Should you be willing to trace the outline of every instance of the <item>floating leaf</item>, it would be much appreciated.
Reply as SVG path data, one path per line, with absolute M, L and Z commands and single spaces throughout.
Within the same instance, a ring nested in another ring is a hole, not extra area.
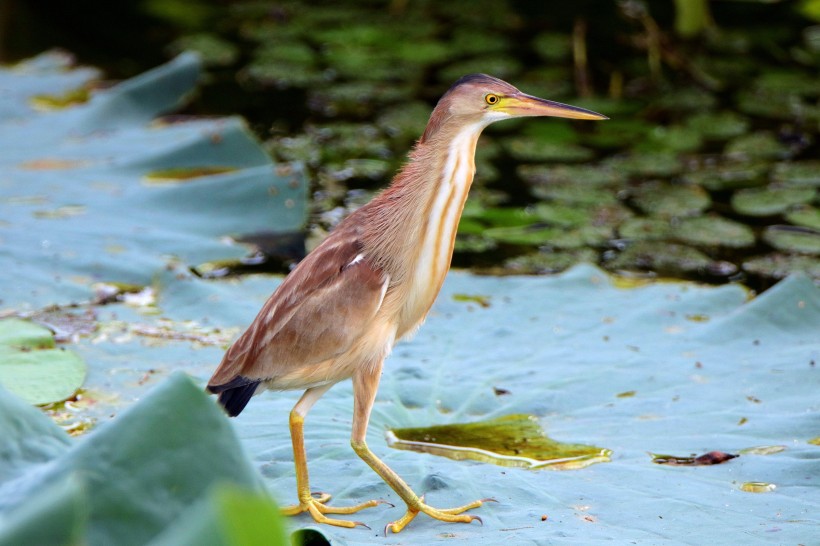
M 608 150 L 619 150 L 640 142 L 646 139 L 653 126 L 638 118 L 633 119 L 619 119 L 609 120 L 605 123 L 595 125 L 589 132 L 582 135 L 581 140 L 584 145 L 597 149 Z
M 820 230 L 814 230 L 807 228 L 798 228 L 790 226 L 781 226 L 776 225 L 769 226 L 764 230 L 763 239 L 772 246 L 777 249 L 783 251 L 787 251 L 820 256 Z
M 634 240 L 646 240 L 669 239 L 674 235 L 676 229 L 669 221 L 655 218 L 632 218 L 625 221 L 618 229 L 619 235 L 624 238 Z
M 686 173 L 683 178 L 688 182 L 702 186 L 711 191 L 719 191 L 758 186 L 766 182 L 766 177 L 769 167 L 764 163 L 751 163 L 745 162 L 734 162 L 705 167 L 693 172 Z
M 591 248 L 572 250 L 551 250 L 521 255 L 507 260 L 504 264 L 504 270 L 519 274 L 539 274 L 560 272 L 581 263 L 591 263 L 597 261 L 597 252 Z
M 751 216 L 768 216 L 782 213 L 796 205 L 810 203 L 817 193 L 814 188 L 792 187 L 766 187 L 740 190 L 733 195 L 731 203 L 734 210 L 739 213 Z
M 775 164 L 772 176 L 773 181 L 780 184 L 791 186 L 803 186 L 820 187 L 820 161 L 814 160 L 801 161 L 781 163 Z
M 755 240 L 754 234 L 748 226 L 717 216 L 705 216 L 694 218 L 687 218 L 680 221 L 676 236 L 680 241 L 702 246 L 721 246 L 733 248 L 743 248 L 753 245 Z
M 792 94 L 810 97 L 817 97 L 820 93 L 820 79 L 808 75 L 804 72 L 797 70 L 767 70 L 762 72 L 752 85 L 757 89 L 767 94 L 780 95 L 787 95 Z
M 809 206 L 802 206 L 790 211 L 785 214 L 785 217 L 790 223 L 815 229 L 820 230 L 820 209 Z
M 649 215 L 656 215 L 669 217 L 678 216 L 690 216 L 701 212 L 711 205 L 710 195 L 697 185 L 676 184 L 651 181 L 642 184 L 635 189 L 633 199 L 636 205 Z
M 613 170 L 620 171 L 632 176 L 661 177 L 669 177 L 681 172 L 682 166 L 676 155 L 671 153 L 655 153 L 635 154 L 627 156 L 613 158 L 605 163 Z
M 779 253 L 771 253 L 766 255 L 748 259 L 743 262 L 742 267 L 745 271 L 768 278 L 775 279 L 782 279 L 794 272 L 803 272 L 814 278 L 820 278 L 820 262 L 817 258 L 810 256 L 798 256 Z
M 61 401 L 70 397 L 82 386 L 87 370 L 85 362 L 76 353 L 56 348 L 51 331 L 27 321 L 13 318 L 0 320 L 0 385 L 32 404 L 44 404 Z
M 533 195 L 539 198 L 553 200 L 563 203 L 575 204 L 587 206 L 606 205 L 617 204 L 617 199 L 614 190 L 601 187 L 587 186 L 581 182 L 572 183 L 568 182 L 557 182 L 535 185 L 531 190 Z
M 611 450 L 590 446 L 560 443 L 546 436 L 535 416 L 518 414 L 504 416 L 488 420 L 469 423 L 412 428 L 390 429 L 387 434 L 388 445 L 393 448 L 433 454 L 459 460 L 470 459 L 502 466 L 558 470 L 583 468 L 595 463 L 608 462 Z
M 716 98 L 714 95 L 696 87 L 682 87 L 661 94 L 652 104 L 652 108 L 666 111 L 686 113 L 695 112 L 700 112 L 713 108 L 716 103 Z
M 511 155 L 518 160 L 526 161 L 568 162 L 566 163 L 589 161 L 593 156 L 593 152 L 581 146 L 570 143 L 552 143 L 526 137 L 514 137 L 504 141 Z
M 654 271 L 663 276 L 682 276 L 696 272 L 702 272 L 707 271 L 712 263 L 710 258 L 698 250 L 687 246 L 665 242 L 655 241 L 638 241 L 630 244 L 613 259 L 604 264 L 609 270 L 630 270 L 634 269 Z
M 699 149 L 703 145 L 703 140 L 700 134 L 695 130 L 685 126 L 675 125 L 668 126 L 657 126 L 647 132 L 644 139 L 640 142 L 636 144 L 635 149 L 645 151 L 650 153 L 657 152 L 671 152 L 676 153 L 693 152 Z
M 619 171 L 603 165 L 594 166 L 584 165 L 522 165 L 517 168 L 517 174 L 531 184 L 538 184 L 556 182 L 583 184 L 589 186 L 603 186 L 616 185 L 625 182 L 626 177 Z
M 778 140 L 771 132 L 765 131 L 759 131 L 751 134 L 738 136 L 729 141 L 724 150 L 724 154 L 728 157 L 738 159 L 781 159 L 789 156 L 789 148 Z
M 748 119 L 732 111 L 723 111 L 716 113 L 710 113 L 706 112 L 697 114 L 688 118 L 686 122 L 687 126 L 701 134 L 705 139 L 715 141 L 722 141 L 739 136 L 747 132 L 749 127 L 749 123 Z

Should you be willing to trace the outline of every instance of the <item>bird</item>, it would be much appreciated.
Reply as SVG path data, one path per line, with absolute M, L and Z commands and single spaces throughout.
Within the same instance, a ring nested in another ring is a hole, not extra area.
M 231 418 L 240 414 L 253 396 L 267 390 L 305 390 L 289 415 L 298 504 L 281 509 L 286 516 L 308 512 L 316 522 L 350 528 L 366 524 L 337 517 L 389 502 L 377 499 L 346 507 L 328 505 L 329 493 L 311 493 L 304 440 L 304 422 L 309 410 L 334 384 L 351 378 L 353 385 L 353 408 L 351 449 L 385 481 L 406 505 L 404 516 L 387 524 L 384 531 L 401 532 L 420 512 L 443 522 L 482 523 L 480 516 L 464 513 L 494 499 L 481 499 L 452 509 L 433 508 L 366 445 L 366 431 L 386 358 L 396 342 L 414 333 L 424 321 L 441 288 L 450 267 L 459 220 L 474 177 L 476 143 L 483 129 L 496 121 L 522 117 L 545 116 L 586 120 L 609 119 L 593 111 L 527 95 L 507 82 L 485 74 L 470 74 L 459 79 L 444 93 L 433 110 L 425 130 L 408 155 L 408 159 L 387 188 L 341 221 L 329 235 L 288 274 L 262 307 L 246 331 L 231 345 L 206 386 Z

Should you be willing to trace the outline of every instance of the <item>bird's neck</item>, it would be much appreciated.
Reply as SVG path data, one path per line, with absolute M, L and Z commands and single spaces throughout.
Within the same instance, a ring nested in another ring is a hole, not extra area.
M 474 174 L 474 159 L 477 140 L 485 124 L 480 122 L 451 131 L 442 128 L 432 138 L 421 141 L 410 155 L 410 161 L 396 177 L 390 187 L 368 206 L 369 225 L 375 228 L 368 234 L 366 245 L 376 260 L 391 276 L 392 284 L 405 294 L 401 323 L 411 323 L 409 329 L 423 319 L 438 294 L 451 262 L 457 228 Z

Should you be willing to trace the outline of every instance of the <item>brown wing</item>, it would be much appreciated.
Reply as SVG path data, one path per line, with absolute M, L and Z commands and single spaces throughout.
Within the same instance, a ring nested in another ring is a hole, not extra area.
M 270 380 L 301 367 L 306 368 L 344 353 L 362 336 L 381 305 L 390 278 L 382 271 L 372 266 L 367 257 L 361 254 L 362 247 L 356 230 L 336 230 L 300 263 L 266 302 L 251 325 L 229 349 L 209 382 L 210 389 L 229 383 L 240 376 L 248 380 Z

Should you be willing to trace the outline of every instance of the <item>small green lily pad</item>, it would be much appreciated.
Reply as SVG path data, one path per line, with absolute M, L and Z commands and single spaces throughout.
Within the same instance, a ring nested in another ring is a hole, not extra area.
M 548 142 L 527 137 L 517 137 L 506 140 L 506 145 L 511 155 L 516 159 L 521 161 L 574 162 L 583 162 L 592 159 L 594 155 L 592 151 L 579 145 L 565 142 L 560 143 Z
M 682 242 L 703 246 L 719 246 L 731 248 L 745 248 L 753 245 L 755 241 L 754 234 L 750 227 L 718 216 L 717 215 L 682 219 L 677 230 L 676 238 Z
M 686 126 L 676 125 L 664 126 L 658 125 L 647 132 L 644 139 L 636 145 L 636 149 L 648 152 L 671 152 L 676 153 L 693 152 L 699 149 L 703 143 L 703 137 L 695 130 Z
M 752 163 L 744 161 L 742 162 L 732 162 L 704 167 L 684 175 L 683 179 L 690 183 L 697 184 L 711 191 L 720 191 L 759 186 L 765 183 L 769 168 L 767 164 L 760 162 Z
M 805 73 L 797 70 L 770 70 L 762 71 L 760 76 L 754 81 L 753 85 L 755 88 L 767 93 L 786 95 L 792 94 L 810 97 L 817 97 L 820 93 L 820 80 Z
M 57 348 L 51 331 L 28 321 L 14 318 L 0 320 L 0 385 L 32 404 L 45 404 L 64 400 L 72 396 L 82 385 L 86 375 L 87 367 L 85 362 L 75 353 Z
M 590 128 L 588 133 L 583 134 L 581 140 L 583 144 L 599 150 L 618 150 L 632 145 L 646 139 L 647 134 L 653 129 L 653 125 L 638 118 L 618 119 L 609 120 L 604 123 L 596 124 Z
M 816 257 L 786 254 L 776 252 L 744 261 L 742 265 L 744 271 L 764 277 L 774 279 L 783 279 L 795 272 L 801 271 L 813 278 L 820 278 L 820 261 Z
M 423 133 L 430 115 L 430 106 L 422 101 L 410 101 L 399 105 L 386 108 L 376 121 L 377 125 L 390 136 L 396 139 L 400 139 L 411 142 L 419 137 Z
M 637 241 L 629 245 L 612 260 L 604 264 L 607 269 L 616 271 L 621 270 L 648 270 L 656 272 L 663 276 L 680 276 L 684 274 L 705 271 L 713 261 L 702 252 L 689 246 L 661 241 L 646 241 Z
M 505 270 L 518 274 L 540 274 L 561 272 L 579 263 L 595 263 L 598 259 L 598 254 L 594 249 L 582 248 L 571 250 L 558 250 L 542 251 L 518 256 L 508 259 L 504 264 Z
M 632 176 L 655 177 L 670 177 L 679 173 L 684 169 L 676 154 L 668 152 L 659 152 L 657 153 L 645 153 L 613 158 L 605 163 L 614 170 L 619 171 Z
M 816 189 L 809 187 L 770 187 L 754 188 L 740 190 L 733 195 L 731 201 L 733 209 L 738 213 L 750 216 L 768 216 L 783 213 L 793 206 L 810 203 L 816 195 Z
M 704 139 L 712 141 L 723 141 L 743 134 L 748 130 L 749 122 L 747 118 L 741 115 L 731 111 L 721 111 L 723 112 L 711 113 L 707 112 L 694 115 L 686 121 L 687 126 L 698 132 Z
M 613 186 L 625 182 L 626 177 L 619 171 L 603 165 L 596 166 L 584 165 L 548 165 L 539 164 L 535 165 L 522 165 L 517 168 L 517 174 L 526 181 L 534 185 L 553 182 L 560 182 L 582 184 L 589 186 Z
M 789 212 L 785 215 L 785 219 L 789 222 L 796 225 L 812 228 L 820 230 L 820 209 L 812 206 L 801 206 Z
M 652 103 L 651 108 L 665 111 L 682 113 L 697 112 L 701 112 L 713 108 L 716 103 L 717 99 L 713 94 L 695 87 L 682 87 L 675 90 L 660 94 L 659 98 Z
M 533 224 L 534 225 L 494 228 L 488 229 L 484 232 L 484 236 L 502 243 L 530 246 L 548 245 L 553 247 L 567 249 L 576 249 L 585 246 L 601 245 L 613 235 L 610 228 L 585 225 L 577 228 L 565 229 Z
M 675 232 L 675 229 L 668 220 L 655 218 L 635 217 L 627 220 L 619 226 L 618 231 L 621 237 L 632 240 L 654 240 L 671 238 Z
M 532 187 L 531 192 L 534 196 L 543 199 L 554 200 L 563 203 L 592 206 L 599 205 L 613 204 L 618 202 L 614 189 L 602 187 L 588 186 L 583 183 L 559 182 L 554 183 L 540 184 Z
M 807 228 L 800 228 L 789 226 L 774 225 L 766 228 L 763 234 L 763 240 L 778 250 L 820 256 L 820 230 L 814 230 Z
M 760 131 L 753 133 L 739 136 L 729 141 L 726 146 L 724 151 L 725 155 L 731 158 L 744 159 L 779 159 L 786 158 L 789 154 L 789 148 L 784 144 L 780 142 L 774 134 L 768 131 Z
M 478 422 L 424 427 L 391 429 L 386 434 L 388 445 L 393 448 L 445 456 L 457 460 L 470 459 L 502 466 L 535 469 L 565 470 L 582 468 L 599 462 L 609 462 L 611 450 L 588 445 L 560 443 L 547 437 L 535 416 L 522 414 L 514 414 Z
M 633 200 L 638 207 L 649 215 L 657 215 L 666 217 L 685 216 L 693 215 L 701 212 L 711 205 L 711 200 L 708 193 L 699 186 L 691 184 L 676 184 L 664 182 L 651 181 L 642 184 L 635 189 Z
M 562 230 L 554 227 L 546 227 L 541 225 L 533 224 L 525 226 L 516 226 L 492 228 L 485 230 L 484 236 L 497 242 L 517 245 L 536 246 L 547 244 L 549 240 L 559 235 Z
M 589 221 L 589 210 L 579 207 L 559 202 L 539 202 L 532 208 L 532 214 L 538 219 L 551 225 L 567 227 L 576 227 L 584 224 Z
M 780 184 L 794 186 L 805 186 L 820 187 L 820 160 L 806 160 L 808 161 L 789 162 L 779 163 L 775 165 L 772 175 L 773 181 Z

